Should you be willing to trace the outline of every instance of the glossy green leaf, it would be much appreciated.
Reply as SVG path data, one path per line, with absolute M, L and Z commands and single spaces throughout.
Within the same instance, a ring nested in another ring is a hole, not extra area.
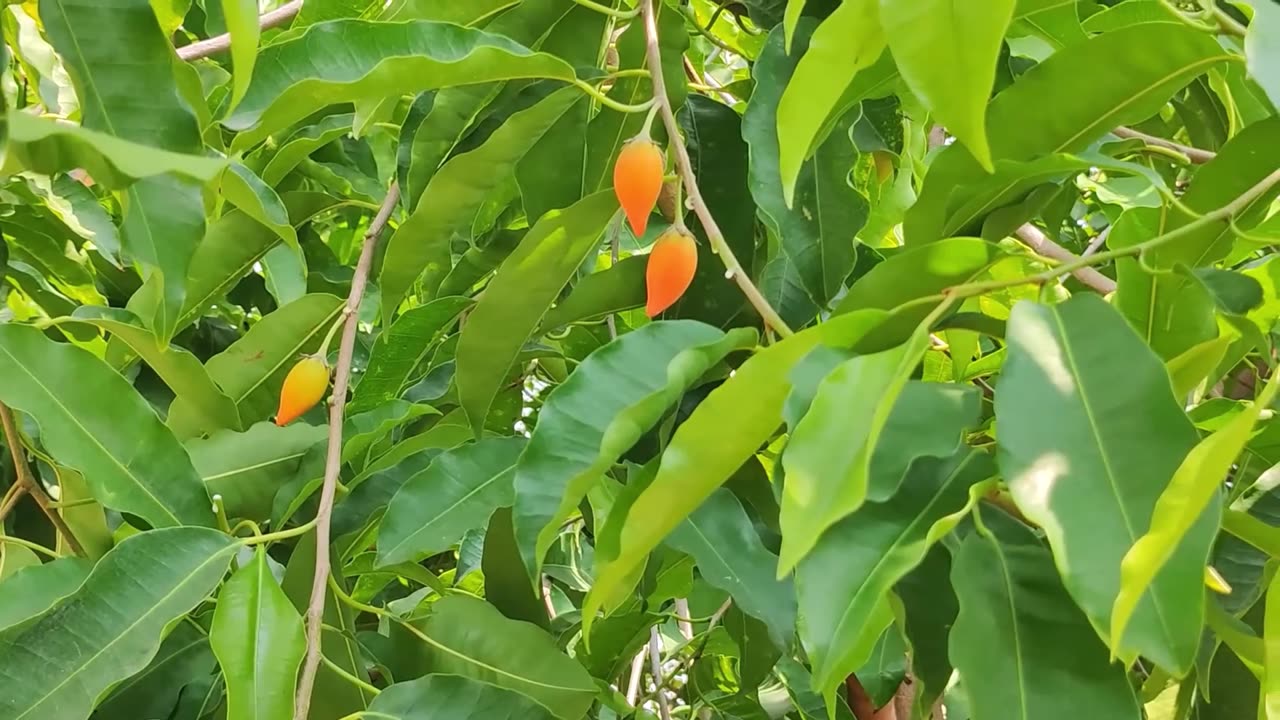
M 444 297 L 402 313 L 391 326 L 379 336 L 371 351 L 368 364 L 348 408 L 352 414 L 368 410 L 398 397 L 436 346 L 436 342 L 463 310 L 470 306 L 472 300 L 462 297 Z
M 812 679 L 807 669 L 797 661 L 784 655 L 780 660 L 775 669 L 777 677 L 785 687 L 801 720 L 826 720 L 833 717 L 837 720 L 854 720 L 854 716 L 842 694 L 837 694 L 834 699 L 834 708 L 829 709 L 824 698 L 812 690 Z
M 713 493 L 670 534 L 666 541 L 668 545 L 695 558 L 704 579 L 733 596 L 737 608 L 767 624 L 775 641 L 782 646 L 788 644 L 794 631 L 797 601 L 790 580 L 775 580 L 777 556 L 765 548 L 741 504 L 730 490 L 721 488 Z
M 801 641 L 812 662 L 815 686 L 828 695 L 851 673 L 858 669 L 862 661 L 855 652 L 873 642 L 880 629 L 862 623 L 888 596 L 894 585 L 923 560 L 930 547 L 957 525 L 977 499 L 973 491 L 995 475 L 994 461 L 983 452 L 965 449 L 948 458 L 921 458 L 912 464 L 903 490 L 884 503 L 870 503 L 830 528 L 796 570 L 796 586 L 803 622 L 800 627 Z
M 943 696 L 953 672 L 947 648 L 950 629 L 954 624 L 958 609 L 957 599 L 950 581 L 952 562 L 951 553 L 940 543 L 930 548 L 917 567 L 902 578 L 895 586 L 895 591 L 903 603 L 902 629 L 910 648 L 912 676 L 915 684 L 914 712 L 923 713 Z
M 126 191 L 125 211 L 121 231 L 125 249 L 148 267 L 147 282 L 142 292 L 152 291 L 154 316 L 141 318 L 150 324 L 160 344 L 166 345 L 179 326 L 181 311 L 186 300 L 188 271 L 196 248 L 205 232 L 205 216 L 200 188 L 193 183 L 171 176 L 160 176 L 141 180 Z
M 485 600 L 509 618 L 523 621 L 546 628 L 550 627 L 548 606 L 544 603 L 541 583 L 530 585 L 516 541 L 512 520 L 512 508 L 503 506 L 495 510 L 490 518 L 485 532 L 481 566 L 485 583 Z
M 611 189 L 588 196 L 563 211 L 548 213 L 535 224 L 503 265 L 468 318 L 458 343 L 457 356 L 459 371 L 456 378 L 460 404 L 465 410 L 472 426 L 479 436 L 490 408 L 518 353 L 559 292 L 598 244 L 601 234 L 616 210 L 617 202 Z
M 787 475 L 780 504 L 780 524 L 783 537 L 778 572 L 780 577 L 790 572 L 817 543 L 823 532 L 860 507 L 867 498 L 872 460 L 880 435 L 905 384 L 928 348 L 928 327 L 920 327 L 904 345 L 872 355 L 859 355 L 841 363 L 823 379 L 806 414 L 792 430 L 782 461 Z
M 22 568 L 4 579 L 3 592 L 0 592 L 0 629 L 11 627 L 29 618 L 36 616 L 76 590 L 82 583 L 92 568 L 92 563 L 82 558 L 66 557 L 51 562 Z
M 1263 695 L 1262 702 L 1265 708 L 1265 714 L 1268 719 L 1280 715 L 1280 574 L 1271 581 L 1266 595 L 1264 629 L 1264 642 L 1265 662 L 1261 686 Z
M 896 494 L 901 487 L 913 462 L 920 457 L 944 458 L 953 454 L 963 441 L 964 431 L 976 425 L 979 417 L 981 396 L 976 388 L 948 384 L 908 381 L 895 402 L 872 455 L 868 481 L 867 500 L 883 502 Z
M 1003 720 L 1069 720 L 1083 716 L 1111 720 L 1135 720 L 1143 716 L 1121 665 L 1109 663 L 1106 650 L 1062 585 L 1049 554 L 1029 530 L 1005 519 L 994 537 L 973 533 L 960 546 L 951 575 L 959 602 L 959 613 L 950 634 L 950 651 L 975 717 Z M 999 511 L 985 511 L 982 516 L 995 525 Z M 1074 700 L 1064 704 L 1064 696 Z
M 493 437 L 439 454 L 427 469 L 409 478 L 392 499 L 378 533 L 378 566 L 417 560 L 446 550 L 471 529 L 483 526 L 496 508 L 510 505 L 513 496 L 512 482 L 516 460 L 525 446 L 524 438 L 503 438 Z
M 33 327 L 10 324 L 0 325 L 0 374 L 11 380 L 0 385 L 0 401 L 32 416 L 41 428 L 41 441 L 57 459 L 83 473 L 97 500 L 107 507 L 136 515 L 155 528 L 177 525 L 214 525 L 209 497 L 183 448 L 131 385 L 102 361 L 78 347 L 53 342 Z M 65 389 L 74 387 L 79 391 L 69 394 Z
M 179 622 L 164 639 L 159 649 L 144 669 L 113 688 L 109 694 L 94 711 L 94 720 L 132 720 L 142 717 L 167 717 L 177 703 L 184 685 L 190 681 L 213 673 L 216 663 L 207 635 L 192 623 Z
M 258 20 L 259 8 L 256 0 L 221 0 L 222 14 L 231 38 L 231 45 L 230 49 L 233 73 L 233 81 L 228 110 L 234 109 L 249 87 L 257 57 L 259 40 L 261 33 Z
M 327 116 L 313 124 L 298 129 L 281 142 L 277 148 L 266 145 L 246 158 L 246 165 L 258 172 L 264 182 L 268 185 L 274 187 L 301 162 L 317 150 L 340 138 L 350 134 L 354 118 L 350 112 Z
M 578 720 L 585 715 L 597 692 L 595 684 L 582 666 L 556 648 L 550 636 L 535 626 L 503 617 L 495 608 L 479 599 L 463 595 L 450 595 L 434 604 L 433 611 L 422 630 L 429 662 L 436 672 L 458 675 L 519 693 L 532 699 L 563 720 Z
M 814 26 L 807 21 L 800 24 L 798 39 L 790 54 L 783 51 L 782 28 L 773 29 L 753 70 L 756 87 L 743 119 L 743 135 L 750 147 L 750 189 L 760 214 L 779 237 L 781 259 L 790 264 L 809 300 L 820 309 L 838 293 L 854 262 L 854 237 L 866 220 L 869 210 L 866 200 L 846 180 L 857 155 L 848 134 L 855 118 L 852 114 L 841 119 L 836 130 L 800 168 L 796 181 L 795 197 L 790 207 L 784 200 L 779 165 L 778 103 L 807 47 Z M 808 319 L 796 314 L 786 319 L 796 322 Z
M 210 529 L 185 527 L 156 530 L 129 537 L 101 560 L 78 590 L 35 620 L 0 632 L 0 710 L 4 717 L 20 720 L 54 717 L 87 717 L 98 697 L 109 687 L 142 669 L 158 649 L 164 629 L 206 597 L 222 577 L 238 545 L 226 535 Z
M 621 312 L 643 306 L 646 298 L 645 276 L 648 259 L 647 254 L 626 257 L 613 266 L 580 279 L 566 298 L 548 311 L 542 322 L 542 329 L 549 330 L 580 321 L 597 319 L 608 314 Z
M 652 323 L 625 335 L 588 356 L 563 383 L 550 393 L 541 410 L 528 448 L 521 457 L 515 474 L 515 532 L 529 578 L 538 579 L 542 562 L 558 533 L 560 525 L 574 513 L 585 496 L 611 466 L 655 424 L 703 374 L 732 351 L 754 345 L 758 337 L 752 329 L 740 329 L 727 334 L 711 326 L 693 321 L 666 321 Z
M 520 0 L 479 0 L 463 4 L 456 3 L 449 0 L 393 0 L 392 6 L 385 10 L 385 16 L 393 20 L 402 20 L 423 19 L 454 23 L 460 25 L 472 25 L 478 23 L 507 8 L 522 1 Z
M 388 319 L 408 293 L 420 274 L 427 272 L 423 290 L 428 296 L 433 295 L 450 266 L 450 245 L 455 236 L 469 237 L 472 225 L 483 204 L 495 189 L 514 172 L 515 164 L 567 109 L 583 98 L 581 91 L 570 86 L 559 90 L 528 109 L 514 114 L 478 149 L 453 157 L 433 176 L 424 193 L 432 200 L 420 205 L 390 238 L 379 280 L 383 294 L 384 318 Z
M 572 67 L 553 56 L 536 53 L 501 36 L 444 23 L 421 21 L 390 23 L 355 20 L 338 20 L 308 27 L 301 35 L 263 48 L 251 85 L 235 111 L 222 120 L 223 125 L 238 133 L 232 149 L 248 148 L 272 133 L 327 105 L 377 95 L 386 96 L 418 92 L 443 86 L 519 78 L 574 79 Z M 324 58 L 324 64 L 316 64 L 314 58 Z
M 226 681 L 228 717 L 252 719 L 287 718 L 293 712 L 295 678 L 306 648 L 302 618 L 290 603 L 269 568 L 265 549 L 259 545 L 252 560 L 231 576 L 219 593 L 209 638 Z
M 189 440 L 185 446 L 193 464 L 203 480 L 211 496 L 221 496 L 228 517 L 246 519 L 262 522 L 269 518 L 273 499 L 278 489 L 293 477 L 308 450 L 327 436 L 327 427 L 297 423 L 282 428 L 263 421 L 254 425 L 244 432 L 226 430 L 214 433 L 208 437 Z
M 297 250 L 298 244 L 297 234 L 290 221 L 288 211 L 278 195 L 265 181 L 244 165 L 231 163 L 222 177 L 221 190 L 223 195 L 230 203 L 261 224 L 271 229 L 286 243 Z
M 945 127 L 965 145 L 981 165 L 991 170 L 991 153 L 986 135 L 985 118 L 986 106 L 995 80 L 997 63 L 1006 30 L 1013 17 L 1016 0 L 996 0 L 980 3 L 970 3 L 953 0 L 880 0 L 880 17 L 889 46 L 899 71 L 909 87 Z
M 1254 402 L 1237 415 L 1225 426 L 1198 443 L 1185 457 L 1152 509 L 1150 526 L 1126 553 L 1121 563 L 1119 592 L 1111 611 L 1110 637 L 1121 637 L 1138 603 L 1159 572 L 1172 557 L 1187 534 L 1219 495 L 1224 481 L 1252 435 L 1263 409 L 1270 407 L 1280 386 L 1272 379 Z
M 370 712 L 392 720 L 454 720 L 458 718 L 484 718 L 488 720 L 550 720 L 553 716 L 543 707 L 524 695 L 487 683 L 455 675 L 432 674 L 415 680 L 397 683 L 385 689 L 370 706 Z
M 1121 560 L 1150 524 L 1154 508 L 1184 457 L 1197 444 L 1197 434 L 1172 393 L 1169 377 L 1162 363 L 1113 309 L 1095 295 L 1080 295 L 1056 307 L 1023 302 L 1014 307 L 1008 329 L 1009 350 L 995 403 L 1000 436 L 1000 465 L 1018 507 L 1032 521 L 1044 528 L 1067 588 L 1101 637 L 1108 638 L 1113 604 L 1121 586 Z M 1119 658 L 1130 658 L 1139 653 L 1169 671 L 1182 672 L 1191 666 L 1200 638 L 1199 628 L 1204 607 L 1203 568 L 1215 530 L 1219 503 L 1214 500 L 1195 523 L 1137 605 L 1124 636 L 1107 641 Z
M 803 162 L 820 133 L 824 120 L 835 108 L 841 96 L 859 71 L 871 66 L 884 51 L 886 40 L 881 26 L 879 0 L 850 0 L 841 4 L 814 32 L 805 55 L 798 64 L 778 102 L 777 111 L 777 132 L 780 146 L 778 160 L 783 196 L 788 207 L 793 207 L 796 186 Z

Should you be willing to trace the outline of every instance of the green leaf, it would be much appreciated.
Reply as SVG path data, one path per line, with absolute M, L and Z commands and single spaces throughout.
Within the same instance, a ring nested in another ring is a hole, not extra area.
M 732 351 L 753 345 L 758 339 L 753 329 L 738 329 L 728 334 L 693 320 L 655 322 L 623 336 L 589 355 L 566 380 L 549 394 L 542 408 L 528 447 L 520 459 L 515 475 L 515 532 L 529 578 L 539 579 L 541 563 L 558 534 L 561 524 L 570 517 L 602 475 L 690 389 L 703 374 Z
M 397 398 L 419 371 L 430 352 L 435 349 L 437 340 L 447 330 L 462 311 L 471 305 L 472 299 L 463 297 L 444 297 L 405 312 L 385 331 L 381 334 L 371 350 L 368 364 L 348 408 L 352 414 L 365 411 Z
M 233 72 L 232 89 L 227 111 L 232 110 L 244 96 L 249 86 L 258 54 L 258 46 L 261 33 L 258 16 L 259 8 L 257 0 L 221 0 L 221 8 L 227 29 L 231 37 L 230 50 Z
M 1044 528 L 1068 591 L 1118 657 L 1127 658 L 1140 654 L 1170 672 L 1185 672 L 1192 665 L 1199 641 L 1204 602 L 1203 569 L 1217 525 L 1218 502 L 1211 502 L 1143 596 L 1123 637 L 1109 637 L 1112 607 L 1121 586 L 1121 560 L 1148 527 L 1159 498 L 1185 456 L 1197 442 L 1197 434 L 1172 393 L 1169 377 L 1162 363 L 1113 309 L 1095 295 L 1080 295 L 1056 307 L 1024 302 L 1014 305 L 1008 329 L 1008 353 L 994 405 L 1000 434 L 1000 464 L 1019 509 L 1032 521 Z
M 880 56 L 887 40 L 881 27 L 879 0 L 849 0 L 839 5 L 813 33 L 808 50 L 798 64 L 777 105 L 777 131 L 780 145 L 778 160 L 783 196 L 788 207 L 793 207 L 795 191 L 802 165 L 820 135 L 824 121 L 832 112 L 858 72 L 871 66 Z
M 218 176 L 226 166 L 226 160 L 159 149 L 153 145 L 127 141 L 103 132 L 98 132 L 52 119 L 16 111 L 8 113 L 9 146 L 3 164 L 3 174 L 8 175 L 24 170 L 50 175 L 82 168 L 98 183 L 110 190 L 121 189 L 141 178 L 170 173 L 203 182 L 209 181 Z
M 508 505 L 496 509 L 490 518 L 484 537 L 481 567 L 484 577 L 485 599 L 508 618 L 524 621 L 549 629 L 548 607 L 543 603 L 541 582 L 534 586 L 530 584 L 516 542 L 512 520 L 512 510 Z
M 295 168 L 315 151 L 342 137 L 349 135 L 353 126 L 354 116 L 351 112 L 327 116 L 313 124 L 297 129 L 275 148 L 268 142 L 245 159 L 246 165 L 259 173 L 263 182 L 274 188 Z
M 295 250 L 298 249 L 298 238 L 289 218 L 288 210 L 271 186 L 244 165 L 232 162 L 222 176 L 221 191 L 226 200 L 252 218 L 270 229 Z
M 552 330 L 573 323 L 594 319 L 643 306 L 646 298 L 645 277 L 648 258 L 647 254 L 623 258 L 615 265 L 580 279 L 566 298 L 548 311 L 542 322 L 540 330 Z
M 1125 554 L 1120 567 L 1120 587 L 1111 612 L 1110 637 L 1121 637 L 1138 603 L 1157 575 L 1173 556 L 1185 537 L 1220 493 L 1224 481 L 1252 435 L 1262 411 L 1272 405 L 1280 385 L 1273 376 L 1255 402 L 1248 406 L 1225 426 L 1198 443 L 1186 456 L 1154 505 L 1149 528 Z
M 0 633 L 0 714 L 14 720 L 32 720 L 51 717 L 88 717 L 97 698 L 109 687 L 143 669 L 159 647 L 164 628 L 204 599 L 220 580 L 238 545 L 228 536 L 211 529 L 186 527 L 156 530 L 131 536 L 102 558 L 79 589 L 38 618 Z
M 1245 38 L 1244 45 L 1249 73 L 1264 90 L 1274 105 L 1280 106 L 1280 72 L 1277 68 L 1280 63 L 1280 10 L 1275 3 L 1267 0 L 1248 0 L 1248 4 L 1253 8 L 1253 15 Z
M 393 20 L 425 19 L 452 23 L 465 26 L 478 23 L 511 6 L 522 0 L 475 0 L 475 2 L 457 3 L 450 0 L 395 0 L 393 9 L 384 10 L 384 16 Z
M 165 638 L 158 651 L 143 671 L 114 687 L 109 696 L 98 705 L 92 717 L 96 720 L 134 720 L 141 717 L 167 717 L 177 703 L 184 685 L 193 680 L 213 674 L 216 663 L 207 635 L 192 623 L 179 623 Z
M 565 210 L 548 213 L 532 227 L 516 250 L 504 263 L 469 316 L 461 334 L 457 350 L 458 373 L 456 377 L 460 405 L 464 408 L 476 435 L 480 434 L 492 403 L 522 347 L 560 291 L 597 245 L 602 232 L 616 211 L 617 202 L 611 189 L 586 197 Z
M 173 50 L 148 0 L 118 0 L 110 3 L 39 0 L 39 15 L 51 43 L 65 62 L 81 102 L 82 124 L 85 128 L 173 152 L 201 153 L 202 145 L 196 118 L 179 96 L 175 82 Z M 146 102 L 138 102 L 138 92 L 146 92 Z M 108 36 L 114 41 L 102 42 Z
M 921 326 L 904 345 L 872 355 L 859 355 L 841 363 L 823 379 L 806 414 L 793 429 L 781 462 L 787 473 L 780 504 L 780 524 L 783 537 L 778 570 L 779 577 L 789 573 L 817 543 L 822 533 L 841 519 L 857 510 L 867 498 L 873 454 L 896 400 L 928 348 L 929 328 Z
M 997 510 L 982 513 L 998 530 L 994 538 L 973 532 L 961 545 L 950 574 L 959 600 L 959 613 L 950 634 L 950 652 L 970 702 L 974 718 L 1064 720 L 1086 717 L 1113 720 L 1133 720 L 1142 716 L 1122 666 L 1108 662 L 1106 650 L 1061 585 L 1050 556 L 1029 530 L 999 515 Z M 1070 703 L 1061 702 L 1066 696 L 1075 699 Z
M 93 566 L 91 562 L 82 558 L 64 557 L 51 562 L 22 568 L 4 579 L 3 592 L 0 592 L 0 629 L 8 628 L 43 612 L 60 600 L 73 592 L 81 585 Z
M 293 712 L 295 677 L 306 649 L 302 619 L 280 587 L 269 567 L 265 548 L 259 545 L 252 560 L 231 576 L 220 592 L 209 637 L 226 682 L 229 717 L 258 718 L 286 718 Z
M 953 671 L 947 648 L 949 632 L 954 623 L 958 608 L 957 600 L 950 578 L 952 562 L 950 552 L 940 543 L 930 548 L 918 566 L 899 581 L 894 590 L 903 603 L 902 627 L 910 648 L 912 676 L 916 684 L 914 707 L 917 713 L 926 712 L 944 693 Z
M 812 679 L 807 669 L 797 661 L 784 655 L 775 668 L 778 677 L 784 686 L 800 717 L 804 720 L 826 720 L 831 717 L 837 720 L 854 720 L 854 716 L 842 694 L 837 694 L 833 701 L 834 708 L 829 711 L 825 700 L 812 690 Z
M 553 716 L 542 706 L 523 695 L 486 683 L 458 676 L 434 674 L 406 682 L 399 682 L 385 689 L 370 706 L 370 712 L 392 720 L 454 720 L 458 718 L 483 718 L 487 720 L 550 720 Z
M 913 462 L 920 457 L 946 458 L 952 455 L 963 442 L 964 431 L 976 425 L 980 415 L 981 395 L 977 388 L 948 384 L 908 381 L 895 402 L 872 455 L 868 483 L 867 500 L 882 502 L 897 494 Z
M 141 292 L 152 292 L 154 315 L 142 319 L 150 324 L 159 343 L 164 346 L 177 331 L 183 306 L 186 299 L 188 270 L 196 248 L 205 233 L 205 217 L 200 187 L 192 183 L 170 175 L 142 179 L 126 191 L 125 211 L 121 231 L 125 250 L 148 267 L 147 283 Z
M 283 428 L 264 422 L 253 425 L 245 433 L 226 430 L 214 433 L 206 438 L 196 438 L 186 442 L 186 449 L 211 496 L 221 496 L 228 517 L 246 519 L 262 522 L 270 517 L 272 501 L 278 489 L 291 479 L 309 449 L 326 437 L 326 427 L 296 423 Z
M 496 508 L 510 505 L 513 497 L 512 480 L 517 457 L 525 447 L 525 439 L 492 437 L 439 454 L 427 469 L 409 478 L 392 499 L 379 530 L 377 566 L 417 560 L 446 550 L 460 539 L 466 531 L 483 526 Z
M 851 113 L 840 120 L 836 131 L 818 147 L 813 157 L 802 164 L 796 180 L 795 199 L 789 208 L 784 200 L 779 169 L 778 103 L 806 48 L 814 25 L 807 21 L 799 25 L 799 41 L 790 56 L 782 50 L 782 28 L 773 29 L 752 71 L 756 86 L 743 119 L 743 135 L 750 147 L 750 190 L 761 215 L 779 237 L 779 254 L 789 263 L 812 304 L 822 309 L 840 290 L 854 263 L 854 236 L 867 220 L 869 209 L 866 199 L 849 184 L 847 176 L 858 155 L 848 135 L 857 113 Z M 790 320 L 802 320 L 798 314 Z
M 1273 717 L 1280 712 L 1280 652 L 1280 575 L 1277 575 L 1270 583 L 1266 597 L 1264 628 L 1264 642 L 1265 662 L 1261 688 L 1267 717 Z
M 92 306 L 80 306 L 67 321 L 84 323 L 100 328 L 126 344 L 152 369 L 192 412 L 193 430 L 200 432 L 210 432 L 223 428 L 239 429 L 241 423 L 235 405 L 213 381 L 200 361 L 187 350 L 176 345 L 161 349 L 153 333 L 142 325 L 138 318 L 127 310 Z
M 996 0 L 973 4 L 960 0 L 880 0 L 880 17 L 889 46 L 901 75 L 913 92 L 947 129 L 962 142 L 983 167 L 990 170 L 992 165 L 985 124 L 986 105 L 995 81 L 997 63 L 1006 31 L 1013 17 L 1016 0 Z
M 519 693 L 532 699 L 563 720 L 578 720 L 585 715 L 597 692 L 595 684 L 582 666 L 558 650 L 550 636 L 535 626 L 506 618 L 493 607 L 480 599 L 463 595 L 450 595 L 435 603 L 430 617 L 421 631 L 430 665 L 435 672 L 458 675 Z
M 857 651 L 872 644 L 881 629 L 862 624 L 887 598 L 894 585 L 923 560 L 930 547 L 957 525 L 978 499 L 975 495 L 995 473 L 994 461 L 982 451 L 965 449 L 947 458 L 922 458 L 912 464 L 903 490 L 883 503 L 869 503 L 828 530 L 797 568 L 796 583 L 802 621 L 800 628 L 801 641 L 812 663 L 815 687 L 828 695 L 863 663 Z M 788 471 L 787 485 L 793 480 Z
M 666 542 L 670 546 L 695 558 L 702 576 L 713 586 L 731 594 L 737 608 L 767 624 L 775 643 L 786 647 L 795 631 L 796 601 L 791 581 L 774 579 L 778 557 L 764 546 L 740 502 L 729 490 L 722 488 L 712 493 L 702 505 L 672 531 Z
M 41 441 L 59 461 L 83 473 L 97 500 L 107 507 L 136 515 L 155 528 L 176 525 L 214 525 L 209 497 L 182 447 L 129 382 L 91 354 L 73 345 L 55 343 L 30 326 L 0 324 L 0 375 L 12 380 L 0 385 L 0 401 L 32 416 L 41 427 Z
M 353 20 L 339 20 L 310 26 L 299 35 L 262 49 L 254 78 L 240 105 L 221 121 L 226 128 L 238 132 L 231 149 L 244 149 L 325 106 L 373 96 L 403 95 L 446 86 L 519 78 L 575 79 L 572 67 L 554 56 L 536 53 L 504 37 L 449 24 L 424 21 L 393 23 Z M 314 57 L 326 57 L 329 62 L 317 67 Z
M 782 409 L 792 384 L 787 380 L 792 368 L 819 343 L 847 345 L 883 321 L 885 313 L 873 310 L 853 313 L 796 334 L 755 354 L 740 366 L 733 375 L 709 394 L 677 429 L 663 454 L 656 479 L 638 495 L 619 527 L 618 552 L 611 558 L 602 558 L 598 551 L 596 580 L 582 608 L 584 631 L 588 632 L 596 611 L 604 605 L 615 605 L 627 586 L 627 580 L 642 566 L 648 554 L 765 443 L 782 422 Z M 734 433 L 724 434 L 725 418 L 734 418 Z
M 206 368 L 213 379 L 236 404 L 244 423 L 255 423 L 273 416 L 278 406 L 280 388 L 286 375 L 302 356 L 316 350 L 330 327 L 341 313 L 344 302 L 335 296 L 323 294 L 310 294 L 263 317 L 227 349 L 207 361 Z M 173 418 L 188 412 L 180 400 L 171 407 L 171 423 L 179 423 Z
M 584 97 L 578 88 L 566 87 L 557 91 L 530 108 L 514 114 L 477 149 L 452 158 L 433 176 L 424 193 L 431 201 L 420 205 L 389 239 L 379 280 L 383 296 L 384 319 L 388 321 L 424 270 L 428 276 L 423 282 L 423 294 L 432 296 L 448 271 L 451 258 L 450 245 L 455 237 L 470 238 L 472 225 L 486 200 L 514 171 L 515 164 L 564 112 Z

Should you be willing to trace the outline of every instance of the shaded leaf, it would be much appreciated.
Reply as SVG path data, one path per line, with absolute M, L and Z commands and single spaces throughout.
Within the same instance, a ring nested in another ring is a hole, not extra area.
M 370 711 L 395 720 L 452 720 L 456 718 L 484 718 L 488 720 L 542 720 L 554 717 L 542 706 L 523 695 L 483 682 L 453 675 L 434 674 L 406 682 L 399 682 L 383 691 L 370 706 Z
M 4 579 L 4 590 L 0 595 L 0 629 L 7 628 L 41 613 L 77 589 L 91 570 L 93 564 L 83 558 L 65 557 L 51 562 L 22 568 Z
M 283 428 L 264 422 L 253 425 L 245 432 L 221 431 L 207 437 L 188 440 L 185 445 L 192 462 L 211 495 L 221 496 L 228 517 L 248 519 L 261 523 L 270 517 L 272 500 L 281 486 L 293 477 L 307 451 L 326 436 L 328 428 L 297 423 Z

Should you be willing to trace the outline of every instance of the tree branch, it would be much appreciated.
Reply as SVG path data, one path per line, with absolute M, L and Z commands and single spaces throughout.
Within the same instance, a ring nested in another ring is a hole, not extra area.
M 1013 236 L 1036 252 L 1064 263 L 1077 261 L 1081 258 L 1055 242 L 1033 225 L 1027 223 L 1016 229 Z M 1107 294 L 1116 290 L 1116 282 L 1091 267 L 1081 267 L 1071 273 L 1081 282 L 1100 293 Z
M 740 264 L 710 212 L 700 192 L 687 149 L 681 139 L 677 122 L 665 87 L 653 0 L 642 0 L 641 5 L 646 34 L 647 58 L 655 100 L 660 109 L 670 142 L 676 152 L 676 164 L 685 186 L 686 193 L 715 253 L 719 255 L 727 270 L 727 275 L 735 281 L 749 302 L 776 333 L 784 337 L 794 334 L 763 296 Z
M 659 708 L 661 720 L 671 720 L 670 709 L 662 687 L 659 683 L 662 677 L 661 643 L 657 627 L 653 625 L 650 629 L 650 639 L 648 645 L 651 672 L 655 683 L 656 701 Z
M 229 50 L 231 43 L 230 32 L 190 44 L 177 49 L 178 57 L 186 62 L 208 57 Z M 298 15 L 303 5 L 303 0 L 293 0 L 283 6 L 260 16 L 259 21 L 260 30 L 266 30 L 279 26 L 288 22 Z
M 43 488 L 32 476 L 26 461 L 22 444 L 11 409 L 0 402 L 0 422 L 3 426 L 3 432 L 14 462 L 18 485 L 34 500 L 58 532 L 77 555 L 86 556 L 83 547 L 57 511 L 50 504 L 50 500 Z M 21 496 L 22 491 L 15 490 L 12 499 L 14 505 Z
M 393 182 L 379 211 L 366 234 L 344 311 L 346 318 L 342 332 L 331 400 L 326 467 L 316 519 L 316 556 L 312 591 L 307 612 L 307 651 L 297 692 L 295 720 L 307 720 L 317 670 L 320 660 L 320 641 L 327 582 L 330 571 L 330 520 L 341 462 L 343 417 L 358 323 L 358 309 L 364 293 L 378 240 L 400 198 L 399 186 Z
M 1125 127 L 1118 127 L 1112 130 L 1112 134 L 1125 139 L 1139 139 L 1150 145 L 1156 146 L 1182 153 L 1194 164 L 1204 164 L 1216 158 L 1216 153 L 1182 144 Z

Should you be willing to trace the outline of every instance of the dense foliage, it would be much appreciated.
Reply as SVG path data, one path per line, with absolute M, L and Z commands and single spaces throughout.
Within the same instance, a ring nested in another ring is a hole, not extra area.
M 1280 280 L 1280 4 L 1273 0 L 113 0 L 7 0 L 0 9 L 4 40 L 0 230 L 0 720 L 591 720 L 695 718 L 823 720 L 1280 720 L 1280 420 L 1275 417 Z

